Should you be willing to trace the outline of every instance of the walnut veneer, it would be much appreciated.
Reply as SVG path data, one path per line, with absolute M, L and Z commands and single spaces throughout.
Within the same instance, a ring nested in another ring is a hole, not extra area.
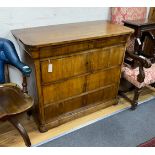
M 51 128 L 57 126 L 70 120 L 72 120 L 90 113 L 117 103 L 117 94 L 120 80 L 121 68 L 125 52 L 125 48 L 126 42 L 129 36 L 133 31 L 132 29 L 122 26 L 113 24 L 107 21 L 93 21 L 89 22 L 84 22 L 78 23 L 47 26 L 14 30 L 11 31 L 20 46 L 21 56 L 23 60 L 32 67 L 33 71 L 28 83 L 28 87 L 30 94 L 34 97 L 35 101 L 36 118 L 38 119 L 40 132 L 46 131 Z M 48 72 L 49 62 L 53 65 L 52 72 Z

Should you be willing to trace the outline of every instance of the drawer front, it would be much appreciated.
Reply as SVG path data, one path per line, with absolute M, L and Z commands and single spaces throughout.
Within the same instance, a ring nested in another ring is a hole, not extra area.
M 107 39 L 108 38 L 101 39 L 103 38 L 95 40 L 95 48 L 99 48 L 111 46 L 122 44 L 125 44 L 128 38 L 128 35 L 125 35 L 121 36 L 114 36 Z
M 101 48 L 113 46 L 120 44 L 124 44 L 124 46 L 128 37 L 128 35 L 122 35 L 124 36 L 119 36 L 119 39 L 118 36 L 109 37 L 97 39 L 92 40 L 80 41 L 75 42 L 71 43 L 65 43 L 65 44 L 49 46 L 40 48 L 39 53 L 39 58 L 46 58 L 51 57 L 64 55 L 68 54 L 72 54 L 74 53 L 97 48 Z
M 105 68 L 115 66 L 122 64 L 124 55 L 124 46 L 122 45 L 118 46 L 113 46 L 113 47 L 97 49 L 90 53 L 89 56 L 89 62 L 91 70 L 96 70 Z
M 125 51 L 125 47 L 123 46 L 117 46 L 119 47 L 111 48 L 110 51 L 110 56 L 108 62 L 109 60 L 109 67 L 116 66 L 117 65 L 121 65 L 123 63 L 124 59 Z
M 117 93 L 116 88 L 118 88 L 114 85 L 109 86 L 101 90 L 91 93 L 75 98 L 62 102 L 56 104 L 52 104 L 47 107 L 44 109 L 45 119 L 47 122 L 54 118 L 63 114 L 65 114 L 69 112 L 74 112 L 76 110 L 80 110 L 80 108 L 91 105 L 104 101 L 110 100 L 115 98 Z
M 102 48 L 101 49 L 97 49 L 92 51 L 89 55 L 89 62 L 88 62 L 92 71 L 99 69 L 103 69 L 108 67 L 108 64 L 109 60 L 108 62 L 110 55 L 110 48 L 105 48 L 107 49 Z
M 45 120 L 47 120 L 47 121 L 55 117 L 59 116 L 68 112 L 71 112 L 82 107 L 83 107 L 83 97 L 78 97 L 67 101 L 56 104 L 52 104 L 44 109 L 45 113 Z
M 86 53 L 84 54 L 76 55 L 68 57 L 56 59 L 50 60 L 50 62 L 52 65 L 52 72 L 48 72 L 49 61 L 48 60 L 44 61 L 41 62 L 41 73 L 42 81 L 43 83 L 47 83 L 56 81 L 68 78 L 74 76 L 82 74 L 87 72 L 87 55 Z
M 117 94 L 117 87 L 118 89 L 117 85 L 112 85 L 96 92 L 90 93 L 87 95 L 87 105 L 91 104 L 95 104 L 96 102 L 100 102 L 102 101 L 116 98 Z
M 115 83 L 119 83 L 120 77 L 120 69 L 121 71 L 120 67 L 113 67 L 115 68 L 111 68 L 106 70 L 101 70 L 95 73 L 88 75 L 87 80 L 87 85 L 86 90 L 89 91 L 102 87 Z
M 78 42 L 67 44 L 61 45 L 57 46 L 59 45 L 54 46 L 44 47 L 40 49 L 40 58 L 44 58 L 58 56 L 69 54 L 73 54 L 74 53 L 83 51 L 88 50 L 93 48 L 94 44 L 93 45 L 94 41 L 81 41 L 83 42 Z
M 43 92 L 44 104 L 49 104 L 63 100 L 74 96 L 79 95 L 88 91 L 90 91 L 116 83 L 119 83 L 120 75 L 120 67 L 115 67 L 105 70 L 101 70 L 95 73 L 80 77 L 74 78 L 57 83 L 45 86 L 41 86 L 43 87 Z
M 62 81 L 64 82 L 57 83 L 50 85 L 46 86 L 42 86 L 43 92 L 44 104 L 47 104 L 56 102 L 73 96 L 78 95 L 84 92 L 85 90 L 85 86 L 86 80 L 84 76 L 76 78 L 75 78 L 68 80 Z

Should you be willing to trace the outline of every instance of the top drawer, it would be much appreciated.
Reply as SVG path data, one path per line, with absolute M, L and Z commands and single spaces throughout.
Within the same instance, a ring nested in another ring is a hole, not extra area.
M 107 48 L 103 48 L 91 50 L 76 54 L 62 57 L 48 59 L 41 61 L 41 71 L 42 83 L 44 84 L 60 80 L 67 79 L 67 78 L 75 76 L 80 75 L 94 71 L 99 69 L 103 69 L 114 66 L 121 65 L 123 60 L 124 52 L 124 46 L 122 45 L 118 46 L 115 46 Z M 52 72 L 48 72 L 48 68 L 50 63 L 52 64 Z
M 87 50 L 89 50 L 97 48 L 103 48 L 107 47 L 114 46 L 122 44 L 125 44 L 128 37 L 128 35 L 122 35 L 118 36 L 120 37 L 116 36 L 105 38 L 96 39 L 92 40 L 80 41 L 71 43 L 67 43 L 60 45 L 55 45 L 51 46 L 43 47 L 39 49 L 39 54 L 37 49 L 36 54 L 34 50 L 34 56 L 31 56 L 37 58 L 39 57 L 40 59 L 42 58 L 46 58 L 51 57 L 64 55 L 71 54 Z M 32 51 L 31 54 L 32 55 L 33 55 Z

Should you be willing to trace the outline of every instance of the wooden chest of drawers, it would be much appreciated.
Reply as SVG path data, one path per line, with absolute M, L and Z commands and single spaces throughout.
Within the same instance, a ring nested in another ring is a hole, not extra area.
M 29 93 L 35 98 L 35 105 L 36 117 L 39 123 L 39 128 L 41 132 L 46 131 L 51 128 L 61 124 L 109 106 L 117 102 L 117 95 L 121 71 L 121 66 L 123 61 L 126 41 L 132 32 L 130 28 L 112 24 L 106 21 L 93 21 L 91 22 L 87 22 L 49 26 L 12 30 L 12 33 L 20 46 L 22 60 L 30 66 L 33 70 L 32 74 L 28 80 L 28 85 Z

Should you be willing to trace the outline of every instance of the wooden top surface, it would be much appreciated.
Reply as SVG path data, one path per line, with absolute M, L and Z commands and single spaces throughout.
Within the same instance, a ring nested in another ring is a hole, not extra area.
M 151 19 L 149 19 L 145 18 L 147 19 L 137 20 L 130 20 L 124 21 L 124 23 L 136 26 L 146 26 L 155 25 L 155 20 Z
M 101 21 L 93 21 L 76 23 L 66 24 L 57 25 L 53 25 L 37 27 L 21 29 L 11 30 L 12 34 L 14 35 L 16 39 L 21 41 L 24 45 L 36 47 L 40 47 L 50 45 L 55 45 L 70 42 L 87 40 L 91 38 L 92 39 L 106 37 L 114 36 L 132 33 L 134 31 L 131 29 L 120 25 L 112 24 L 108 21 L 104 21 L 100 20 Z

